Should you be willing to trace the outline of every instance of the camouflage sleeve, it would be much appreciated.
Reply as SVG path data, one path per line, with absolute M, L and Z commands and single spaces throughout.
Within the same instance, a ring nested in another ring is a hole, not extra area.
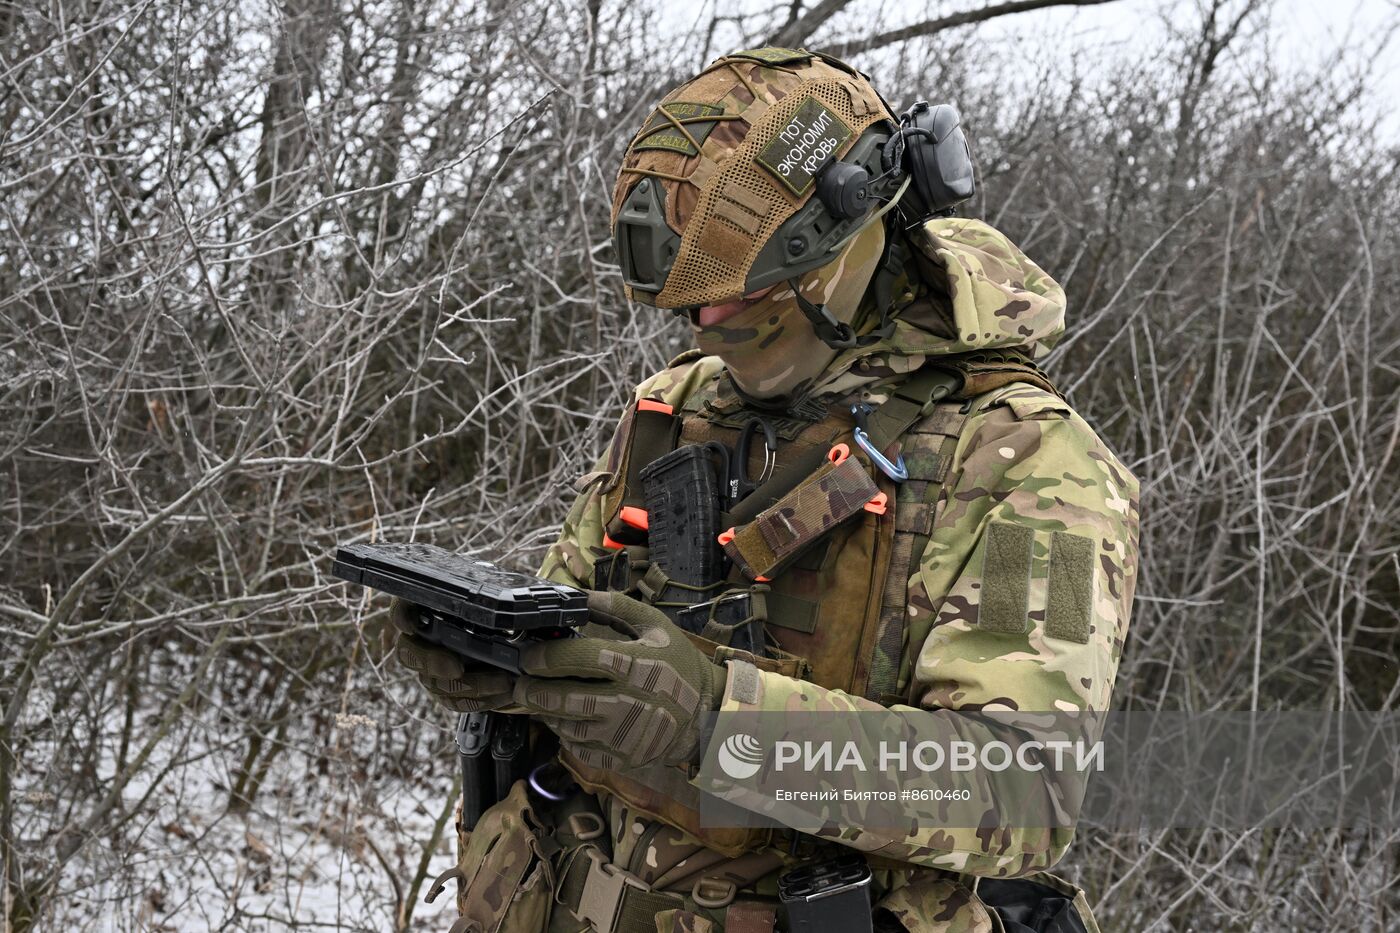
M 621 480 L 626 467 L 625 454 L 630 438 L 632 407 L 630 403 L 614 432 L 607 449 L 592 471 L 582 477 L 579 484 L 580 492 L 562 524 L 559 536 L 547 551 L 538 575 L 552 581 L 585 588 L 592 584 L 594 562 L 608 551 L 602 546 L 606 524 L 605 499 Z M 641 383 L 634 392 L 633 401 L 644 398 L 659 400 L 678 408 L 723 365 L 718 359 L 691 352 L 675 358 L 668 368 Z
M 955 456 L 951 494 L 938 503 L 934 528 L 910 587 L 909 644 L 922 646 L 914 658 L 911 695 L 923 708 L 1106 711 L 1127 629 L 1137 570 L 1138 483 L 1082 419 L 1059 398 L 1036 388 L 1020 386 L 994 394 L 965 430 Z
M 538 575 L 546 580 L 585 589 L 592 583 L 592 568 L 599 555 L 597 551 L 601 549 L 604 523 L 602 497 L 598 478 L 603 475 L 607 458 L 606 454 L 584 478 L 584 489 L 577 497 L 562 523 L 558 537 L 545 554 Z M 612 443 L 617 441 L 616 433 Z
M 928 544 L 910 582 L 908 645 L 904 669 L 907 694 L 923 710 L 1048 711 L 1101 711 L 1107 708 L 1127 624 L 1136 573 L 1138 483 L 1081 418 L 1056 397 L 1026 386 L 998 392 L 973 415 L 960 440 Z M 971 789 L 981 818 L 976 828 L 926 827 L 886 832 L 856 826 L 832 827 L 831 838 L 866 852 L 922 865 L 981 875 L 1014 876 L 1048 868 L 1061 857 L 1073 837 L 1073 828 L 1018 827 L 1017 813 L 1052 811 L 1069 791 L 1047 771 L 1041 777 L 1013 771 L 978 773 Z M 843 736 L 871 748 L 898 723 L 882 725 L 881 706 L 868 700 L 776 674 L 759 672 L 742 699 L 734 697 L 734 676 L 721 712 L 822 711 L 867 713 L 842 719 L 863 735 Z M 956 727 L 964 738 L 976 738 L 965 725 Z

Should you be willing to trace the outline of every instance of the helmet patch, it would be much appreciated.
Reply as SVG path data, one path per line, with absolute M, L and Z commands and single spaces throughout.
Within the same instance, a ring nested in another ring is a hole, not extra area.
M 774 137 L 758 156 L 757 161 L 795 195 L 805 195 L 818 172 L 851 136 L 853 132 L 835 113 L 814 97 L 806 97 L 791 119 L 779 129 Z
M 736 51 L 731 53 L 723 58 L 743 58 L 769 65 L 781 65 L 805 62 L 812 59 L 813 55 L 808 51 L 771 47 Z
M 684 102 L 671 102 L 661 105 L 660 111 L 654 113 L 641 132 L 637 141 L 631 146 L 632 150 L 661 150 L 677 152 L 689 156 L 698 154 L 697 144 L 702 144 L 716 125 L 716 121 L 704 119 L 723 115 L 724 107 L 708 104 Z M 668 119 L 667 114 L 676 121 Z

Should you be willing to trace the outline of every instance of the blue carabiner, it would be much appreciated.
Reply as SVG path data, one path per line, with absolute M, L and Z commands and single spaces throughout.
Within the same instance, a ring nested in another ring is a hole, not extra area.
M 873 445 L 863 427 L 858 426 L 853 429 L 853 434 L 855 442 L 887 476 L 897 483 L 903 483 L 909 476 L 902 453 L 898 456 L 897 461 L 893 463 L 877 449 Z

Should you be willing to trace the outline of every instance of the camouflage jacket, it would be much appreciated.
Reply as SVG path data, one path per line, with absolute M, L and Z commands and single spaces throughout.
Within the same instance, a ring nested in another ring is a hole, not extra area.
M 920 563 L 907 581 L 909 620 L 903 669 L 913 682 L 906 694 L 927 709 L 1106 710 L 1127 628 L 1137 566 L 1138 481 L 1060 397 L 1030 386 L 1013 385 L 976 397 L 966 419 Z M 1041 357 L 1063 330 L 1064 298 L 1061 288 L 1001 234 L 977 220 L 940 218 L 912 235 L 921 257 L 896 288 L 897 323 L 893 335 L 872 346 L 843 352 L 812 390 L 835 398 L 859 392 L 876 401 L 930 359 L 1014 346 Z M 829 835 L 836 841 L 890 860 L 974 875 L 1013 876 L 1046 869 L 1062 857 L 1073 830 L 1023 830 L 992 821 L 975 830 L 928 829 L 901 833 L 846 826 Z M 1083 641 L 1045 630 L 1051 544 L 1061 532 L 1092 541 L 1096 553 L 1081 555 L 1080 568 L 1092 578 L 1090 623 Z M 599 492 L 593 487 L 579 496 L 544 561 L 541 574 L 559 582 L 585 586 L 603 549 L 604 519 Z M 881 710 L 875 702 L 818 684 L 760 671 L 757 690 L 747 689 L 742 700 L 734 695 L 733 676 L 721 710 Z M 658 398 L 678 407 L 724 367 L 717 357 L 702 357 L 669 368 L 639 385 L 636 397 Z M 1006 627 L 1006 600 L 1000 597 L 994 552 L 1009 539 L 1032 549 L 1030 583 L 1020 609 L 1030 623 Z M 993 815 L 999 799 L 1025 789 L 998 786 L 994 777 L 979 790 Z

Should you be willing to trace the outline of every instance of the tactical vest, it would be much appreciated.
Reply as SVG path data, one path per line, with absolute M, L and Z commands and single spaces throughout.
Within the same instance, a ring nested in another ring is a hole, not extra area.
M 724 518 L 733 525 L 721 538 L 732 569 L 714 595 L 744 601 L 744 624 L 761 623 L 769 650 L 761 657 L 726 643 L 738 625 L 709 624 L 691 639 L 718 662 L 731 658 L 883 703 L 908 702 L 913 659 L 906 633 L 908 583 L 931 532 L 959 437 L 973 405 L 987 393 L 1018 382 L 1055 390 L 1029 359 L 1016 352 L 984 352 L 939 360 L 910 375 L 859 425 L 850 400 L 777 414 L 748 407 L 722 371 L 675 410 L 658 399 L 642 399 L 626 414 L 609 462 L 603 502 L 609 554 L 595 562 L 593 587 L 623 591 L 664 606 L 674 586 L 648 557 L 645 508 L 640 474 L 648 465 L 679 446 L 717 441 L 732 451 L 747 446 L 746 476 L 759 478 L 758 487 Z M 769 829 L 715 829 L 699 824 L 699 794 L 683 769 L 655 765 L 630 774 L 600 770 L 564 753 L 560 758 L 585 790 L 614 795 L 631 809 L 682 831 L 731 859 L 777 842 Z M 893 463 L 901 456 L 908 478 L 896 483 L 853 438 L 858 425 L 867 433 L 870 447 Z M 760 418 L 774 445 L 740 443 Z M 676 359 L 673 367 L 699 358 L 695 352 Z

